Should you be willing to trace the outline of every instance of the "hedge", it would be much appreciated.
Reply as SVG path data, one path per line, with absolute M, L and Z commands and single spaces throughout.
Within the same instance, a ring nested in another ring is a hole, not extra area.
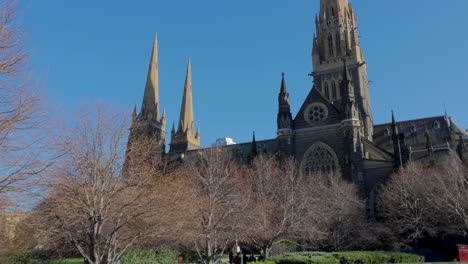
M 289 253 L 269 258 L 277 264 L 369 264 L 392 263 L 409 263 L 424 262 L 424 257 L 419 255 L 395 252 L 383 252 L 375 251 L 377 252 L 356 251 L 354 252 L 338 252 L 334 253 L 316 252 L 305 252 Z

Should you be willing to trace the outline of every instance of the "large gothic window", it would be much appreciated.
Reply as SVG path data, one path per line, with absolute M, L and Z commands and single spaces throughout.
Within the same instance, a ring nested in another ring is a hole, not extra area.
M 329 56 L 333 56 L 333 38 L 331 34 L 329 32 L 328 39 L 328 44 Z
M 336 154 L 331 147 L 326 144 L 322 142 L 316 142 L 307 150 L 303 158 L 302 164 L 303 168 L 306 173 L 319 172 L 331 172 L 335 171 L 339 169 L 339 164 L 338 159 Z
M 336 51 L 337 55 L 341 55 L 341 36 L 339 31 L 337 31 L 336 34 L 335 42 L 336 44 Z

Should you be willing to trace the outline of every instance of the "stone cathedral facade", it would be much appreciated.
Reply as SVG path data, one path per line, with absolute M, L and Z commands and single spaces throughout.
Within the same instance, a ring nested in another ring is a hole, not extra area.
M 291 113 L 289 93 L 283 73 L 278 95 L 277 134 L 276 138 L 257 141 L 254 136 L 252 142 L 226 146 L 240 162 L 246 162 L 254 156 L 261 153 L 295 157 L 306 172 L 319 171 L 339 171 L 344 178 L 357 184 L 362 195 L 371 199 L 377 186 L 385 180 L 397 168 L 409 160 L 433 161 L 444 155 L 450 155 L 463 160 L 465 156 L 468 134 L 465 130 L 456 125 L 447 114 L 440 116 L 397 122 L 392 114 L 391 123 L 375 125 L 373 121 L 366 64 L 358 35 L 357 20 L 351 4 L 346 0 L 320 0 L 320 11 L 315 20 L 316 27 L 312 48 L 313 84 L 298 113 Z M 159 99 L 157 39 L 155 38 L 142 105 L 139 113 L 134 109 L 129 142 L 145 135 L 152 137 L 161 143 L 154 152 L 174 160 L 189 158 L 192 153 L 202 151 L 200 144 L 200 130 L 194 127 L 191 75 L 191 66 L 188 62 L 179 122 L 171 128 L 169 150 L 165 152 L 166 136 L 166 113 L 159 113 Z

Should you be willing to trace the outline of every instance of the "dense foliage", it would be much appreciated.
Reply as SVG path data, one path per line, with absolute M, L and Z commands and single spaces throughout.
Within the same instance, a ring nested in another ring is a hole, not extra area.
M 167 247 L 161 247 L 156 250 L 146 249 L 138 249 L 132 250 L 123 255 L 121 259 L 121 264 L 152 264 L 156 263 L 161 264 L 178 264 L 177 258 L 178 254 L 174 251 Z
M 291 253 L 270 258 L 277 264 L 309 264 L 313 263 L 326 264 L 368 264 L 391 263 L 413 263 L 424 262 L 424 257 L 419 255 L 413 254 L 395 252 L 365 251 L 355 251 L 353 252 L 336 252 L 332 253 L 316 252 Z

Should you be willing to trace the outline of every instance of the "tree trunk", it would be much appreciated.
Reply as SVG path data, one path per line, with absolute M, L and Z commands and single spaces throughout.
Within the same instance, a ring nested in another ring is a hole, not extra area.
M 271 249 L 272 246 L 270 245 L 266 245 L 262 247 L 264 261 L 267 260 L 268 256 L 269 257 Z

